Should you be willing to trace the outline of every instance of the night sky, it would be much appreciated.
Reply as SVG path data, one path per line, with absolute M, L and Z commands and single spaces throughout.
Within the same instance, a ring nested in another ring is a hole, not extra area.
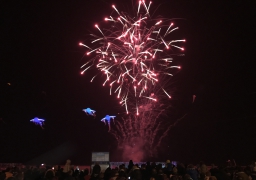
M 107 127 L 98 120 L 108 114 L 117 114 L 125 109 L 119 108 L 115 96 L 109 96 L 109 89 L 100 83 L 89 83 L 90 77 L 80 75 L 80 66 L 87 60 L 82 58 L 86 49 L 78 46 L 78 42 L 83 42 L 90 31 L 95 31 L 94 24 L 100 22 L 112 12 L 111 4 L 115 2 L 118 9 L 128 10 L 131 0 L 86 0 L 82 1 L 35 1 L 31 2 L 13 1 L 1 1 L 0 6 L 0 131 L 0 162 L 20 162 L 27 163 L 41 157 L 50 163 L 64 163 L 68 157 L 73 163 L 89 164 L 92 151 L 110 151 L 116 148 L 113 138 L 107 131 Z M 159 151 L 159 162 L 168 159 L 195 164 L 202 160 L 208 163 L 222 163 L 230 159 L 235 159 L 237 163 L 248 164 L 251 160 L 256 159 L 256 68 L 255 64 L 256 56 L 256 1 L 180 0 L 154 0 L 153 6 L 161 4 L 157 13 L 169 18 L 181 18 L 175 20 L 182 38 L 186 38 L 185 49 L 185 56 L 180 59 L 182 69 L 175 77 L 174 107 L 172 111 L 181 116 L 187 114 L 176 126 L 171 129 L 169 136 L 165 138 Z M 36 116 L 46 119 L 44 130 L 28 121 Z M 87 107 L 93 107 L 97 112 L 98 118 L 94 119 L 85 115 L 81 110 Z M 193 105 L 191 102 L 192 94 L 197 96 Z

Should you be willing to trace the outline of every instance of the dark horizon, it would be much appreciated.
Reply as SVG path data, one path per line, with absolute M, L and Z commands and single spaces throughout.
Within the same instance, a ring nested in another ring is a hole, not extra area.
M 56 153 L 55 148 L 67 149 L 58 160 L 64 163 L 68 159 L 77 164 L 90 161 L 92 151 L 108 151 L 115 153 L 116 143 L 106 127 L 99 119 L 106 114 L 115 114 L 122 113 L 125 109 L 119 108 L 115 98 L 109 95 L 109 88 L 104 88 L 98 83 L 89 83 L 89 77 L 80 75 L 80 67 L 85 60 L 83 56 L 86 50 L 78 45 L 92 29 L 94 25 L 112 12 L 111 6 L 113 2 L 121 9 L 130 3 L 122 4 L 115 0 L 96 0 L 98 1 L 72 2 L 45 1 L 41 2 L 23 2 L 5 1 L 1 3 L 1 29 L 0 40 L 1 44 L 0 59 L 0 98 L 1 106 L 0 111 L 1 155 L 0 162 L 21 162 L 26 163 L 51 152 Z M 185 47 L 185 56 L 179 59 L 182 69 L 175 77 L 175 90 L 173 103 L 174 107 L 170 113 L 170 117 L 179 118 L 186 114 L 182 120 L 172 128 L 159 149 L 159 161 L 171 160 L 196 164 L 200 162 L 220 164 L 230 159 L 235 159 L 237 163 L 245 165 L 256 159 L 256 118 L 256 73 L 255 69 L 256 49 L 256 20 L 256 2 L 228 1 L 178 1 L 157 0 L 152 2 L 154 6 L 161 4 L 157 13 L 169 18 L 177 18 L 176 22 L 180 28 L 180 32 L 186 40 Z M 46 119 L 44 130 L 28 121 L 36 116 Z M 97 119 L 86 116 L 82 110 L 87 107 L 93 107 L 97 112 Z M 195 102 L 191 103 L 193 94 L 197 96 Z

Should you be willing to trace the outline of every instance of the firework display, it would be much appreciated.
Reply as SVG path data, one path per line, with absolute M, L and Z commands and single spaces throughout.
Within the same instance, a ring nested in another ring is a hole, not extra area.
M 165 89 L 164 85 L 160 82 L 163 76 L 173 77 L 173 69 L 177 68 L 179 69 L 182 67 L 172 64 L 173 60 L 172 55 L 178 55 L 176 50 L 183 51 L 185 49 L 178 44 L 185 41 L 184 39 L 180 40 L 172 39 L 171 33 L 179 29 L 169 20 L 164 18 L 158 19 L 151 18 L 149 11 L 150 10 L 151 2 L 147 5 L 144 1 L 139 1 L 136 15 L 134 17 L 124 12 L 119 12 L 115 5 L 112 6 L 116 13 L 117 17 L 105 17 L 106 24 L 111 23 L 110 29 L 100 28 L 100 25 L 95 24 L 95 28 L 98 30 L 98 34 L 91 34 L 92 38 L 90 46 L 83 43 L 79 45 L 86 47 L 88 50 L 86 54 L 93 57 L 90 60 L 83 64 L 81 74 L 83 74 L 90 68 L 96 68 L 106 76 L 102 86 L 106 85 L 110 86 L 110 94 L 115 93 L 120 100 L 120 104 L 124 106 L 127 114 L 131 111 L 135 111 L 138 116 L 139 114 L 140 100 L 145 98 L 153 101 L 157 101 L 157 97 L 152 97 L 150 87 L 158 85 L 162 86 L 162 90 L 166 95 L 167 98 L 171 98 L 170 93 Z M 97 75 L 92 77 L 92 82 Z M 136 105 L 131 107 L 130 104 Z
M 162 18 L 155 18 L 151 17 L 150 10 L 152 2 L 147 3 L 143 0 L 138 2 L 137 10 L 131 14 L 118 10 L 116 6 L 112 5 L 114 15 L 104 18 L 104 24 L 95 24 L 96 34 L 90 34 L 91 40 L 89 44 L 80 42 L 79 45 L 83 46 L 87 49 L 86 54 L 86 61 L 81 67 L 81 74 L 85 74 L 91 68 L 98 69 L 100 72 L 92 77 L 91 82 L 98 76 L 104 76 L 103 82 L 103 86 L 110 86 L 110 95 L 115 94 L 121 105 L 125 107 L 125 113 L 121 119 L 115 122 L 115 125 L 110 130 L 111 124 L 110 117 L 108 121 L 109 131 L 116 139 L 120 148 L 122 148 L 126 157 L 136 159 L 135 154 L 137 154 L 137 160 L 141 160 L 145 153 L 141 153 L 146 149 L 151 157 L 162 140 L 167 134 L 172 125 L 168 120 L 159 120 L 161 116 L 166 115 L 167 110 L 170 106 L 170 102 L 172 89 L 170 83 L 173 76 L 181 67 L 173 62 L 173 57 L 179 55 L 183 55 L 184 49 L 181 45 L 186 39 L 176 39 L 173 33 L 179 29 L 170 19 Z M 104 121 L 108 120 L 105 117 Z

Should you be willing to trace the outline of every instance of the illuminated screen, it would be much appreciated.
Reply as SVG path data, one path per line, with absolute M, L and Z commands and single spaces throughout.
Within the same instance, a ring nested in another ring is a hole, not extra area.
M 109 161 L 109 152 L 92 152 L 92 162 L 100 162 Z

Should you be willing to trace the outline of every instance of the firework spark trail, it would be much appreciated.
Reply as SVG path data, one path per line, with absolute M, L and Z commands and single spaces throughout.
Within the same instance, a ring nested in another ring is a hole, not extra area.
M 166 128 L 163 134 L 159 139 L 158 144 L 157 142 L 156 147 L 159 147 L 161 142 L 162 142 L 162 139 L 167 136 L 168 133 L 172 127 L 173 127 L 180 121 L 184 118 L 186 118 L 184 117 L 188 114 L 186 114 L 184 115 L 173 123 L 173 124 L 168 125 L 168 128 Z
M 156 93 L 161 92 L 163 95 L 159 94 L 160 99 L 156 102 L 146 99 L 141 103 L 140 110 L 140 115 L 132 114 L 126 115 L 126 117 L 121 119 L 123 121 L 118 121 L 116 126 L 111 129 L 110 133 L 114 135 L 118 142 L 120 148 L 126 147 L 130 147 L 128 151 L 133 150 L 138 146 L 142 149 L 146 150 L 149 156 L 153 156 L 160 144 L 163 138 L 167 136 L 167 132 L 168 132 L 172 125 L 168 122 L 164 121 L 159 121 L 160 118 L 166 114 L 165 110 L 169 108 L 169 104 L 165 102 L 164 93 L 158 89 L 152 89 Z
M 103 81 L 103 86 L 109 85 L 110 89 L 110 95 L 116 94 L 120 104 L 125 107 L 126 114 L 121 120 L 117 120 L 115 126 L 109 131 L 117 140 L 120 147 L 128 146 L 133 147 L 133 141 L 140 142 L 139 148 L 143 148 L 148 150 L 153 149 L 150 152 L 151 156 L 155 148 L 157 148 L 170 129 L 174 125 L 164 121 L 159 121 L 166 113 L 170 105 L 171 94 L 170 81 L 172 77 L 181 67 L 173 63 L 173 56 L 183 56 L 182 52 L 184 48 L 180 46 L 186 39 L 173 39 L 172 34 L 179 29 L 169 19 L 163 18 L 153 19 L 150 14 L 151 2 L 147 3 L 143 0 L 140 0 L 133 16 L 125 12 L 119 11 L 115 5 L 111 5 L 116 16 L 110 16 L 105 18 L 106 25 L 99 24 L 95 24 L 97 34 L 90 34 L 92 38 L 90 45 L 81 43 L 78 44 L 88 49 L 86 55 L 93 57 L 81 66 L 81 74 L 85 74 L 88 69 L 95 68 L 106 77 Z M 98 76 L 94 75 L 91 82 Z

